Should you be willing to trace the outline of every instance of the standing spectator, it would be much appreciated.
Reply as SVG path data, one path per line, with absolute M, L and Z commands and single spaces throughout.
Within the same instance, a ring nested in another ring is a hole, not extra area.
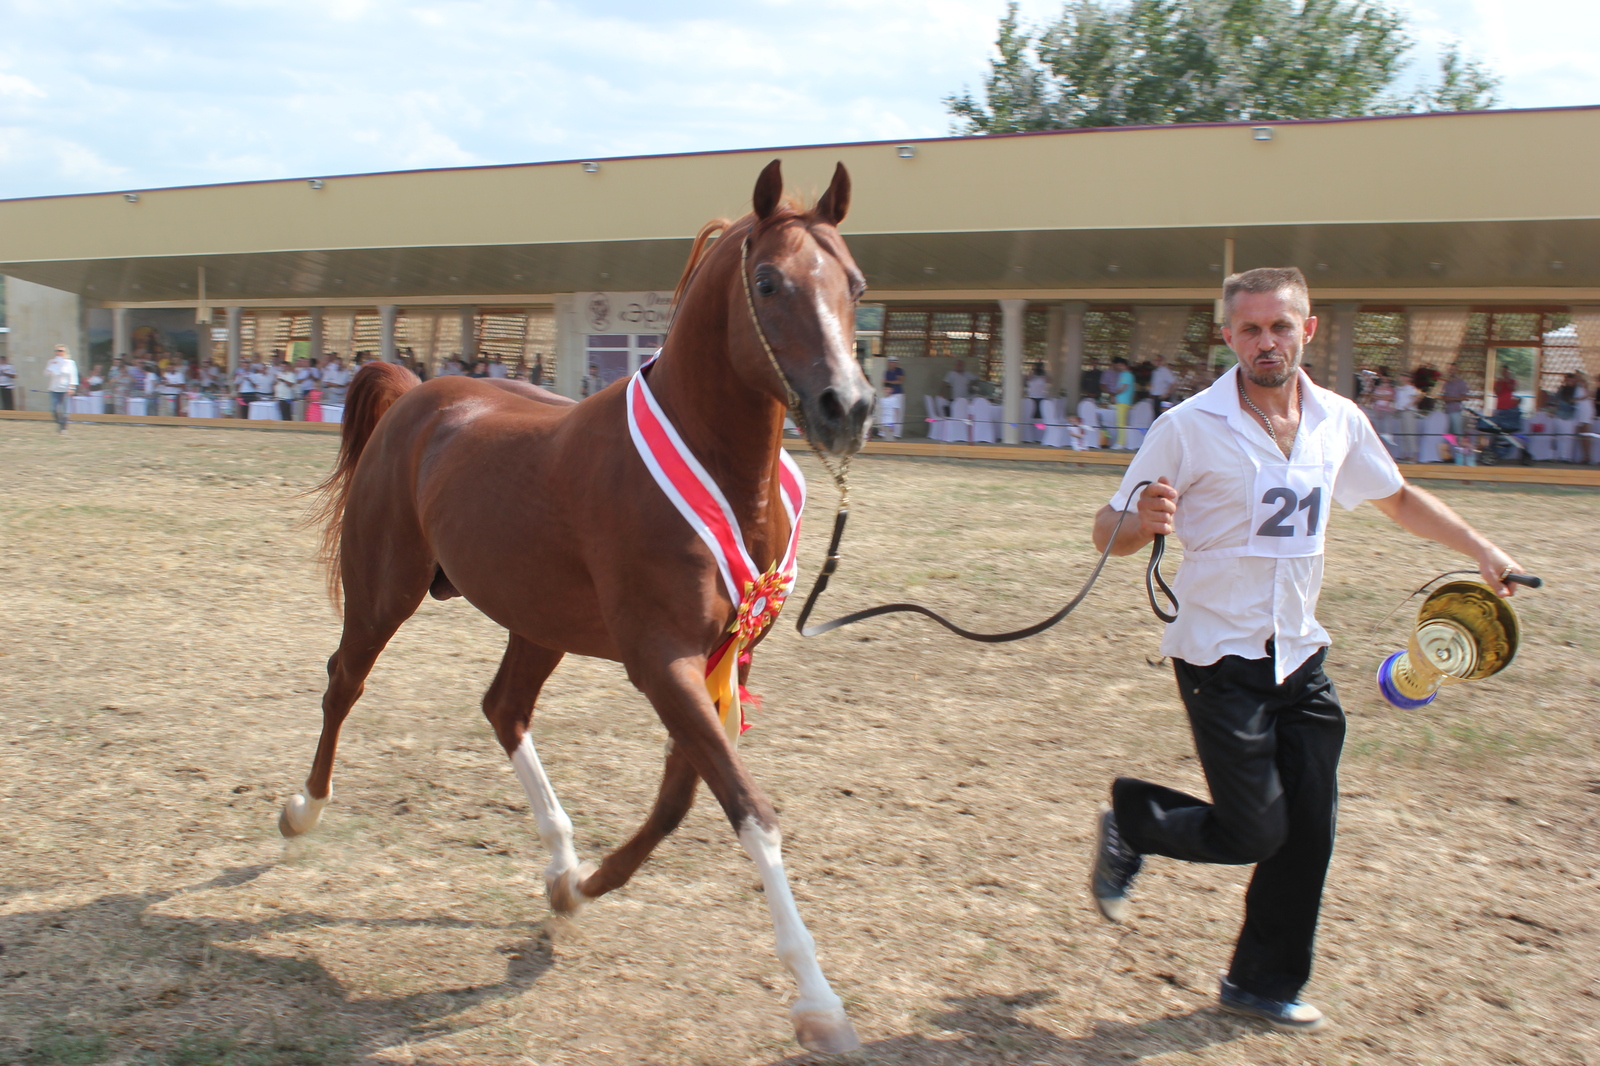
M 258 361 L 252 364 L 249 375 L 250 392 L 254 401 L 259 402 L 270 401 L 273 397 L 274 375 L 266 363 Z M 249 418 L 249 410 L 247 405 L 245 415 Z
M 884 378 L 885 395 L 904 395 L 904 388 L 905 372 L 896 355 L 887 355 L 887 363 Z
M 349 371 L 343 366 L 337 353 L 332 353 L 322 369 L 321 381 L 323 392 L 322 403 L 339 406 L 344 404 L 348 384 L 351 376 Z
M 1553 429 L 1556 435 L 1556 459 L 1565 462 L 1572 462 L 1575 452 L 1577 417 L 1577 374 L 1570 372 L 1564 375 L 1562 386 L 1557 389 L 1550 406 L 1554 424 Z
M 1394 393 L 1394 407 L 1396 422 L 1395 436 L 1398 442 L 1397 458 L 1406 461 L 1417 461 L 1417 426 L 1419 403 L 1423 391 L 1416 386 L 1416 373 L 1405 377 Z
M 508 377 L 508 369 L 500 357 L 496 356 L 492 361 L 487 364 L 486 373 L 486 377 L 494 379 L 503 379 Z
M 1449 423 L 1449 432 L 1454 436 L 1459 437 L 1464 433 L 1465 425 L 1464 403 L 1471 391 L 1470 386 L 1461 375 L 1458 364 L 1453 363 L 1448 367 L 1446 378 L 1441 393 Z
M 1114 388 L 1112 392 L 1115 410 L 1117 430 L 1114 448 L 1118 450 L 1128 450 L 1127 431 L 1128 417 L 1134 398 L 1136 381 L 1126 359 L 1118 356 L 1112 363 L 1115 374 Z
M 535 358 L 530 371 L 529 383 L 543 387 L 545 379 L 545 372 L 541 354 L 536 354 Z
M 273 375 L 273 397 L 277 402 L 280 421 L 293 421 L 297 384 L 295 371 L 285 360 L 278 360 L 274 368 Z
M 1102 368 L 1094 365 L 1084 367 L 1080 375 L 1080 399 L 1097 400 L 1101 394 Z
M 58 424 L 58 432 L 65 432 L 68 425 L 68 400 L 77 390 L 79 383 L 78 368 L 65 345 L 58 345 L 51 360 L 46 364 L 47 386 L 51 396 L 52 411 Z
M 180 397 L 187 385 L 187 377 L 184 364 L 180 361 L 174 360 L 162 377 L 161 394 L 164 413 L 175 417 L 179 415 Z
M 1119 373 L 1115 364 L 1119 363 L 1126 364 L 1126 360 L 1118 357 L 1110 364 L 1101 369 L 1098 395 L 1114 398 L 1118 390 L 1117 382 Z
M 248 404 L 254 399 L 250 377 L 250 363 L 241 360 L 234 372 L 233 379 L 233 386 L 238 405 L 238 418 L 248 418 Z
M 1149 386 L 1149 395 L 1153 400 L 1157 415 L 1167 407 L 1176 384 L 1176 378 L 1173 372 L 1167 365 L 1163 356 L 1157 355 L 1153 358 Z
M 1574 396 L 1575 400 L 1574 461 L 1582 463 L 1600 462 L 1600 441 L 1591 436 L 1600 430 L 1600 425 L 1596 419 L 1596 401 L 1594 391 L 1582 370 L 1574 372 L 1575 386 Z
M 1521 430 L 1521 400 L 1515 395 L 1516 381 L 1509 367 L 1502 365 L 1494 382 L 1495 406 L 1493 421 L 1508 432 L 1517 432 Z
M 587 374 L 582 380 L 580 388 L 582 399 L 595 394 L 602 388 L 597 364 L 591 363 Z
M 957 359 L 954 363 L 953 369 L 945 375 L 944 382 L 950 392 L 950 399 L 954 400 L 968 397 L 974 377 L 966 372 L 963 360 Z
M 5 354 L 0 353 L 0 410 L 12 411 L 16 409 L 15 398 L 16 370 Z
M 1030 402 L 1030 421 L 1037 422 L 1043 418 L 1042 403 L 1048 396 L 1049 383 L 1043 362 L 1035 362 L 1026 383 L 1026 395 Z
M 310 391 L 316 388 L 320 380 L 320 372 L 307 357 L 296 360 L 295 377 L 295 389 L 302 420 L 311 420 L 306 411 Z
M 1372 390 L 1371 419 L 1380 436 L 1385 442 L 1393 453 L 1396 448 L 1394 434 L 1394 404 L 1396 390 L 1387 367 L 1379 366 Z

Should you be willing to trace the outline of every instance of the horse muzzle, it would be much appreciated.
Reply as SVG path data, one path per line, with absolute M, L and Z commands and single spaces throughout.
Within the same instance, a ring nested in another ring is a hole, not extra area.
M 875 410 L 875 400 L 870 389 L 853 382 L 840 385 L 830 385 L 813 396 L 801 396 L 801 406 L 806 424 L 804 428 L 812 443 L 830 455 L 843 456 L 855 453 L 862 447 Z

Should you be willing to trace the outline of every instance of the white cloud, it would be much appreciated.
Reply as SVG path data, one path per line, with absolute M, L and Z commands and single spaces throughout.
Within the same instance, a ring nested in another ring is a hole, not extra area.
M 980 83 L 1004 0 L 711 0 L 688 5 L 645 0 L 118 0 L 0 0 L 0 196 L 420 167 L 943 135 L 950 126 L 940 97 Z M 1600 102 L 1600 73 L 1581 44 L 1600 37 L 1597 8 L 1552 0 L 1403 0 L 1411 7 L 1424 65 L 1454 36 L 1505 73 L 1507 106 Z M 1059 11 L 1059 0 L 1025 0 L 1024 17 L 1042 19 Z

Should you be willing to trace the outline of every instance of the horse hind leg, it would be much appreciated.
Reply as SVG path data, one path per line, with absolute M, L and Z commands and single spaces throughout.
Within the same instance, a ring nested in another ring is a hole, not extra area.
M 564 655 L 512 634 L 495 679 L 484 697 L 483 709 L 511 763 L 529 801 L 541 840 L 551 857 L 544 873 L 547 896 L 553 910 L 561 914 L 574 914 L 587 899 L 578 886 L 594 872 L 593 864 L 580 864 L 575 852 L 572 823 L 562 807 L 543 767 L 528 730 L 540 689 Z
M 288 839 L 314 829 L 331 797 L 331 780 L 341 726 L 364 690 L 364 684 L 378 656 L 401 625 L 416 611 L 427 589 L 431 571 L 417 568 L 415 577 L 397 585 L 394 575 L 407 572 L 389 560 L 383 560 L 383 569 L 369 574 L 355 573 L 348 567 L 345 575 L 346 609 L 341 644 L 327 662 L 329 682 L 322 701 L 323 727 L 311 769 L 303 789 L 290 797 L 280 813 L 279 832 Z

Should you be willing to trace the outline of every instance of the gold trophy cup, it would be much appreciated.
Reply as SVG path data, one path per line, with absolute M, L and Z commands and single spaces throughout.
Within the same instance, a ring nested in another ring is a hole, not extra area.
M 1486 678 L 1500 672 L 1513 661 L 1519 642 L 1519 625 L 1509 602 L 1483 584 L 1473 581 L 1451 581 L 1432 592 L 1421 605 L 1407 650 L 1391 654 L 1376 671 L 1380 693 L 1396 708 L 1411 710 L 1432 702 L 1443 685 Z M 1506 580 L 1520 579 L 1517 583 L 1538 587 L 1539 579 L 1520 574 L 1507 576 Z

